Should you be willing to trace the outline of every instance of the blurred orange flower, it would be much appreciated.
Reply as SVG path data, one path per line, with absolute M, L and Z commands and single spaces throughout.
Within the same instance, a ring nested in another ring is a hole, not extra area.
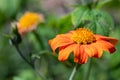
M 74 62 L 81 64 L 83 64 L 87 62 L 88 58 L 88 56 L 91 57 L 100 58 L 102 55 L 103 51 L 107 51 L 111 53 L 115 52 L 116 51 L 115 46 L 117 44 L 118 40 L 114 38 L 110 37 L 100 36 L 102 35 L 93 34 L 89 29 L 85 28 L 79 28 L 77 29 L 69 32 L 69 33 L 57 35 L 54 39 L 50 40 L 49 39 L 49 43 L 54 53 L 57 48 L 59 49 L 59 53 L 58 57 L 59 61 L 63 61 L 67 60 L 71 52 L 72 54 L 73 52 L 74 58 Z
M 24 35 L 23 34 L 32 30 L 36 29 L 37 26 L 39 22 L 44 22 L 44 18 L 42 14 L 38 14 L 33 12 L 26 12 L 19 20 L 17 23 L 18 31 L 20 35 Z

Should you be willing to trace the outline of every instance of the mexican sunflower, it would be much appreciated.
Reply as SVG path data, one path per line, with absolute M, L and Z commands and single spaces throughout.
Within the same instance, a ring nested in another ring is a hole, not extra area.
M 32 30 L 35 30 L 39 22 L 44 22 L 44 18 L 42 14 L 38 14 L 33 12 L 26 12 L 19 20 L 17 23 L 17 26 L 19 34 L 22 35 L 25 33 L 26 33 Z
M 71 52 L 74 56 L 74 62 L 81 64 L 83 64 L 87 62 L 88 58 L 88 57 L 92 57 L 99 58 L 102 56 L 104 50 L 105 51 L 112 53 L 116 51 L 115 46 L 117 44 L 118 40 L 114 38 L 110 37 L 100 36 L 102 35 L 95 34 L 87 28 L 78 28 L 78 29 L 71 31 L 65 34 L 60 34 L 56 36 L 56 37 L 51 40 L 49 40 L 49 44 L 55 54 L 55 51 L 58 47 L 59 52 L 58 55 L 58 59 L 59 61 L 63 61 L 67 60 Z

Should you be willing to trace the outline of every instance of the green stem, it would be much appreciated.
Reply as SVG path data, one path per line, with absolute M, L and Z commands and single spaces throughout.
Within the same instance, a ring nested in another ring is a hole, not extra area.
M 16 45 L 14 45 L 17 51 L 24 61 L 27 63 L 34 69 L 34 65 L 25 58 L 22 53 L 20 49 L 19 50 L 19 46 L 15 44 Z
M 33 31 L 33 33 L 35 37 L 38 41 L 39 45 L 40 45 L 42 50 L 44 50 L 45 49 L 44 44 L 42 40 L 42 39 L 37 32 Z
M 90 70 L 91 72 L 92 63 L 91 58 L 89 61 L 88 68 L 83 80 L 89 80 Z
M 34 64 L 28 61 L 23 55 L 20 49 L 19 50 L 19 46 L 15 44 L 16 45 L 14 45 L 17 51 L 24 61 L 30 65 L 33 69 L 34 70 L 35 70 L 38 75 L 43 79 L 41 80 L 47 80 L 37 69 L 36 71 Z
M 76 72 L 77 72 L 77 70 L 79 67 L 77 63 L 76 63 L 71 74 L 69 78 L 69 80 L 73 80 L 74 77 Z

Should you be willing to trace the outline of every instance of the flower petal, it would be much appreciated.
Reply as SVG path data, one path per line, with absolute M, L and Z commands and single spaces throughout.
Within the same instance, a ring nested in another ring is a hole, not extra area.
M 94 54 L 93 58 L 94 57 L 99 58 L 101 57 L 103 53 L 103 49 L 98 45 L 95 43 L 93 44 L 92 45 L 96 48 L 97 52 L 98 53 Z
M 76 62 L 82 64 L 86 63 L 88 59 L 88 55 L 87 54 L 84 50 L 84 46 L 82 45 L 77 44 L 75 48 L 74 49 L 74 62 Z
M 104 50 L 109 52 L 112 53 L 116 51 L 116 50 L 113 44 L 110 43 L 106 41 L 102 40 L 99 40 L 95 43 L 98 45 Z
M 59 61 L 63 61 L 67 60 L 68 57 L 71 52 L 73 51 L 75 44 L 71 44 L 73 45 L 70 45 L 64 48 L 61 48 L 59 52 L 58 59 Z
M 56 49 L 57 48 L 63 46 L 64 46 L 74 43 L 71 39 L 70 40 L 69 34 L 60 34 L 62 35 L 57 35 L 54 39 L 50 40 L 49 39 L 49 43 L 53 51 L 54 53 Z
M 102 53 L 101 55 L 101 48 L 100 50 L 95 46 L 91 44 L 89 45 L 84 45 L 85 51 L 90 57 L 97 57 L 97 58 L 101 57 Z
M 36 13 L 32 12 L 26 12 L 19 20 L 16 24 L 17 24 L 18 31 L 20 35 L 22 35 L 28 32 L 36 29 L 39 22 L 42 22 L 40 23 L 44 22 L 44 16 L 41 14 Z
M 119 41 L 115 38 L 102 36 L 100 35 L 95 35 L 96 39 L 99 40 L 104 40 L 111 43 L 111 44 L 116 45 L 118 42 Z

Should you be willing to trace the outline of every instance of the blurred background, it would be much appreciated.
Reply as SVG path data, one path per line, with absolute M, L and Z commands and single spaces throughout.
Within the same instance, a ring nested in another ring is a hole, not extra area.
M 44 77 L 48 80 L 67 80 L 73 68 L 74 64 L 67 62 L 63 63 L 58 61 L 56 57 L 52 57 L 51 54 L 50 49 L 48 45 L 48 40 L 52 38 L 58 33 L 64 33 L 70 30 L 72 28 L 64 28 L 62 24 L 61 26 L 57 24 L 56 25 L 57 20 L 69 13 L 73 10 L 75 5 L 80 5 L 81 1 L 79 0 L 0 0 L 0 80 L 42 80 L 42 79 L 39 75 L 45 76 Z M 31 57 L 30 53 L 33 53 L 32 57 L 36 57 L 37 58 L 34 64 L 36 68 L 34 71 L 20 56 L 17 52 L 14 46 L 10 45 L 9 41 L 10 40 L 2 35 L 7 34 L 9 34 L 11 30 L 11 23 L 17 21 L 20 17 L 25 11 L 30 11 L 34 12 L 41 13 L 45 16 L 45 24 L 41 24 L 39 25 L 37 30 L 35 31 L 40 35 L 35 35 L 32 33 L 30 33 L 24 36 L 21 45 L 20 43 L 20 48 L 24 55 L 25 56 L 29 59 L 29 57 Z M 89 80 L 120 80 L 120 42 L 117 46 L 117 50 L 114 54 L 110 55 L 106 52 L 101 59 L 93 59 L 93 63 L 91 71 Z M 120 0 L 112 0 L 103 6 L 102 5 L 102 10 L 105 11 L 111 15 L 114 21 L 114 28 L 111 32 L 109 36 L 115 37 L 116 38 L 120 40 Z M 82 80 L 86 71 L 87 65 L 89 64 L 86 64 L 81 66 L 81 67 L 77 72 L 75 78 L 75 80 Z M 39 45 L 39 39 L 36 37 L 40 37 L 42 41 L 43 45 Z

